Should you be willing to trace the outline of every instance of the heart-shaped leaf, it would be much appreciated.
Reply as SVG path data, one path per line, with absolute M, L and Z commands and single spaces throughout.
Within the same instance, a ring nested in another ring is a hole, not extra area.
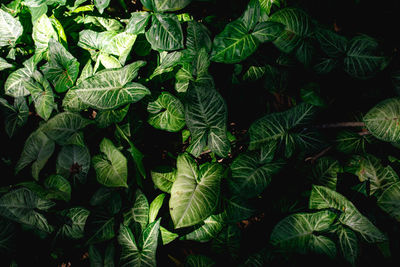
M 13 47 L 14 47 L 17 41 L 22 34 L 23 30 L 23 28 L 21 24 L 18 19 L 13 17 L 13 16 L 1 9 L 0 10 L 0 47 L 8 46 Z

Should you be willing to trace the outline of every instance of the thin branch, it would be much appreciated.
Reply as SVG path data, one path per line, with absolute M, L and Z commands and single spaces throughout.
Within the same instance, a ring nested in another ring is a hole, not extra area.
M 349 127 L 365 127 L 365 123 L 363 122 L 340 122 L 336 123 L 331 123 L 314 126 L 317 128 L 321 128 L 323 129 L 328 128 L 332 128 Z
M 306 162 L 310 160 L 313 165 L 315 161 L 319 158 L 326 154 L 331 148 L 332 150 L 332 146 L 330 146 L 326 148 L 317 154 L 311 157 L 306 158 L 305 160 Z
M 362 136 L 369 135 L 372 133 L 368 131 L 360 131 L 362 132 L 358 132 L 358 135 Z

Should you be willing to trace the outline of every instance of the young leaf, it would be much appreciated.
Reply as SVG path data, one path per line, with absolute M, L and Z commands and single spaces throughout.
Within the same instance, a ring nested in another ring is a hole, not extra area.
M 32 175 L 37 181 L 39 178 L 39 171 L 43 168 L 47 161 L 53 153 L 55 146 L 54 140 L 49 139 L 40 129 L 34 132 L 30 135 L 26 141 L 20 158 L 15 168 L 15 172 L 17 173 L 28 165 L 33 161 L 32 168 Z
M 166 195 L 167 194 L 163 194 L 165 193 L 158 195 L 151 203 L 149 209 L 149 223 L 152 223 L 156 218 L 160 209 L 162 206 L 164 199 Z
M 138 61 L 117 69 L 109 69 L 103 70 L 86 79 L 74 87 L 74 91 L 82 102 L 94 108 L 102 110 L 114 109 L 123 105 L 137 102 L 145 96 L 150 94 L 150 91 L 144 86 L 138 83 L 131 82 L 137 75 L 139 68 L 146 64 L 144 61 Z
M 339 218 L 339 222 L 347 226 L 351 229 L 361 234 L 361 235 L 367 242 L 372 243 L 386 241 L 387 237 L 383 234 L 364 216 L 359 212 L 353 204 L 342 195 L 328 188 L 321 186 L 313 185 L 309 203 L 309 209 L 326 209 L 330 208 L 342 212 Z
M 50 80 L 55 88 L 56 92 L 61 93 L 66 91 L 73 86 L 78 76 L 79 70 L 79 62 L 57 41 L 51 39 L 49 42 L 48 54 L 49 56 L 49 62 L 41 67 L 41 69 L 48 80 Z
M 271 180 L 271 176 L 279 172 L 283 166 L 284 162 L 280 161 L 265 162 L 261 157 L 260 152 L 251 151 L 246 153 L 240 154 L 234 161 L 231 166 L 232 176 L 229 180 L 229 186 L 231 190 L 235 195 L 239 195 L 244 198 L 250 198 L 258 196 L 267 187 Z
M 108 187 L 127 187 L 127 161 L 125 157 L 114 145 L 109 139 L 104 138 L 100 144 L 100 151 L 104 154 L 94 156 L 92 160 L 95 169 L 98 182 Z
M 53 229 L 52 225 L 49 224 L 47 220 L 44 216 L 40 211 L 46 211 L 52 207 L 55 203 L 51 202 L 51 201 L 39 198 L 39 197 L 27 188 L 19 188 L 8 193 L 4 195 L 0 198 L 0 215 L 11 220 L 34 227 L 38 229 L 47 233 L 51 233 Z
M 161 236 L 163 244 L 164 245 L 168 244 L 170 243 L 175 240 L 175 239 L 179 237 L 179 235 L 170 231 L 165 228 L 161 226 L 160 227 Z
M 230 150 L 230 144 L 226 132 L 227 108 L 224 100 L 220 94 L 215 89 L 194 83 L 189 88 L 186 96 L 185 111 L 185 117 L 186 123 L 191 133 L 192 140 L 188 150 L 192 154 L 196 157 L 200 155 L 206 145 L 216 154 L 221 157 L 226 157 Z
M 120 231 L 118 237 L 118 241 L 122 248 L 121 254 L 120 258 L 122 267 L 131 266 L 156 266 L 156 249 L 157 249 L 160 225 L 160 219 L 148 225 L 144 230 L 141 235 L 137 243 L 134 236 L 129 228 L 121 224 Z
M 367 129 L 377 138 L 384 141 L 389 142 L 400 142 L 400 128 L 399 124 L 400 116 L 400 98 L 390 98 L 380 102 L 374 107 L 364 116 L 363 120 L 365 123 Z
M 104 8 L 105 9 L 109 6 L 110 2 L 110 0 L 94 0 L 94 4 L 99 11 L 100 15 L 101 14 L 104 12 Z
M 299 213 L 290 215 L 279 222 L 274 228 L 271 234 L 270 241 L 273 245 L 284 249 L 297 251 L 301 253 L 314 252 L 328 255 L 332 258 L 336 256 L 336 247 L 334 242 L 327 237 L 317 233 L 320 233 L 328 230 L 336 218 L 336 214 L 329 211 L 322 211 L 314 213 Z
M 156 13 L 152 15 L 152 23 L 150 28 L 145 34 L 147 41 L 150 43 L 153 50 L 169 51 L 181 49 L 184 47 L 183 42 L 183 34 L 182 29 L 180 23 L 175 15 L 171 14 L 164 14 Z
M 272 6 L 275 5 L 279 7 L 281 7 L 281 5 L 284 5 L 285 1 L 286 0 L 259 0 L 261 8 L 261 9 L 265 11 L 267 15 L 269 15 L 271 11 Z
M 156 100 L 152 102 L 149 102 L 147 109 L 150 114 L 148 121 L 149 124 L 158 129 L 174 132 L 180 131 L 185 125 L 185 121 L 184 108 L 183 104 L 175 97 L 171 94 L 167 92 L 162 92 Z
M 186 154 L 182 154 L 178 156 L 177 163 L 177 177 L 171 189 L 171 197 L 169 202 L 170 212 L 175 228 L 179 228 L 194 225 L 202 221 L 212 214 L 217 205 L 220 191 L 220 182 L 223 172 L 222 166 L 216 163 L 207 163 L 200 166 L 200 169 L 190 155 Z

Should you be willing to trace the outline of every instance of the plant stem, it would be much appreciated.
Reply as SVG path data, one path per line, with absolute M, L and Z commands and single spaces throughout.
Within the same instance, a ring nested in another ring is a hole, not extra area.
M 340 122 L 336 123 L 331 123 L 319 125 L 316 126 L 316 128 L 321 128 L 323 129 L 328 128 L 332 128 L 349 127 L 364 127 L 365 125 L 365 123 L 363 122 Z

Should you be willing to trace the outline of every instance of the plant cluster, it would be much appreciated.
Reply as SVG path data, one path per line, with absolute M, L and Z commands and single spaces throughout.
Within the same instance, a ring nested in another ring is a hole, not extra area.
M 311 259 L 328 265 L 369 266 L 371 259 L 394 264 L 399 249 L 400 193 L 400 123 L 400 99 L 395 95 L 400 89 L 400 71 L 396 71 L 396 55 L 375 38 L 365 34 L 341 34 L 337 25 L 330 27 L 314 19 L 302 6 L 302 1 L 268 0 L 239 1 L 226 8 L 229 12 L 215 12 L 220 1 L 204 0 L 145 0 L 128 2 L 123 0 L 4 0 L 0 9 L 0 102 L 2 110 L 2 133 L 0 205 L 0 252 L 4 263 L 12 266 L 72 264 L 86 266 L 242 266 L 302 266 Z

